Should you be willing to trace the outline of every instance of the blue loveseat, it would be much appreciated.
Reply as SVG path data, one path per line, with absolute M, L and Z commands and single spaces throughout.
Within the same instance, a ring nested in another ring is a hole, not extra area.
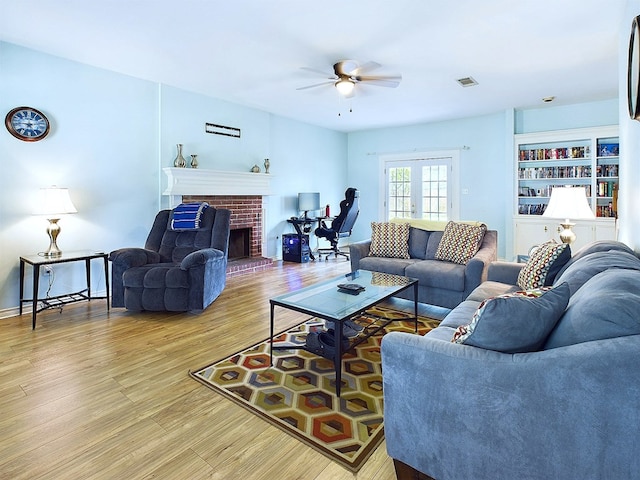
M 418 226 L 409 227 L 408 248 L 409 258 L 393 258 L 381 256 L 373 256 L 370 251 L 372 243 L 371 239 L 354 243 L 349 246 L 351 270 L 356 271 L 360 269 L 406 276 L 418 279 L 418 301 L 447 308 L 453 308 L 466 299 L 471 292 L 486 279 L 489 264 L 497 258 L 497 230 L 486 230 L 478 250 L 465 265 L 436 259 L 436 253 L 443 237 L 445 222 L 424 222 L 414 221 Z M 413 290 L 399 294 L 403 298 L 413 299 Z M 433 225 L 438 225 L 440 229 L 435 231 Z
M 570 297 L 556 324 L 537 350 L 520 353 L 509 353 L 451 342 L 460 325 L 468 325 L 485 298 L 517 291 L 516 280 L 523 264 L 494 262 L 489 269 L 488 280 L 475 289 L 467 299 L 449 313 L 438 327 L 423 336 L 394 332 L 384 335 L 381 347 L 385 406 L 385 434 L 388 454 L 394 459 L 398 478 L 422 478 L 426 475 L 437 480 L 628 479 L 640 477 L 640 457 L 636 450 L 640 432 L 640 261 L 628 247 L 618 242 L 603 241 L 588 245 L 573 255 L 555 277 L 550 292 L 563 291 Z M 535 314 L 525 318 L 512 311 L 512 325 L 535 325 L 540 319 Z M 497 340 L 510 334 L 508 327 L 494 333 Z

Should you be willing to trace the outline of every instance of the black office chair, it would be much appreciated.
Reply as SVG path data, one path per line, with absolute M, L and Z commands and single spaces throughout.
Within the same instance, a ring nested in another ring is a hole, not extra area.
M 331 248 L 318 248 L 318 256 L 321 261 L 324 254 L 327 260 L 332 253 L 337 258 L 340 254 L 348 259 L 349 255 L 339 250 L 338 245 L 338 239 L 350 236 L 359 213 L 359 193 L 357 189 L 353 188 L 348 188 L 345 193 L 345 199 L 340 202 L 340 213 L 335 217 L 331 223 L 331 227 L 327 228 L 326 223 L 322 222 L 320 227 L 315 230 L 315 235 L 327 239 L 331 244 Z

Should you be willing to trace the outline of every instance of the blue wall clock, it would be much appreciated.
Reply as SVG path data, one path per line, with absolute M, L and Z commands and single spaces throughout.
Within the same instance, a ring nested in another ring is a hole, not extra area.
M 50 129 L 50 125 L 46 116 L 35 108 L 22 106 L 15 108 L 8 112 L 5 118 L 5 124 L 8 131 L 15 137 L 21 140 L 31 142 L 40 140 L 47 136 Z

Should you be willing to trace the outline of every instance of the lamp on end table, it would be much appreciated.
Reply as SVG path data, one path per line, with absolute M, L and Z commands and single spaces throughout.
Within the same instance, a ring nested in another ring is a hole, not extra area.
M 61 230 L 58 222 L 61 216 L 65 214 L 77 213 L 77 210 L 71 201 L 68 189 L 53 186 L 46 188 L 40 188 L 40 198 L 39 207 L 36 213 L 45 216 L 49 222 L 47 229 L 50 241 L 49 248 L 42 254 L 46 257 L 57 257 L 61 255 L 61 251 L 57 245 L 57 238 Z
M 569 220 L 591 219 L 596 218 L 588 202 L 585 187 L 565 186 L 558 186 L 552 189 L 549 203 L 542 216 L 550 218 L 565 219 L 559 223 L 564 228 L 560 233 L 561 242 L 570 244 L 575 241 L 576 236 L 572 229 L 575 224 Z

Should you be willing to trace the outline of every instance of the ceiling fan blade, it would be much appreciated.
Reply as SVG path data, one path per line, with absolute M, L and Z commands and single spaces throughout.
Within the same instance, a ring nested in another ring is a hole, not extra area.
M 318 87 L 326 85 L 331 85 L 335 82 L 332 80 L 328 81 L 327 81 L 315 84 L 297 88 L 297 90 L 303 90 Z
M 377 69 L 381 67 L 380 63 L 369 61 L 361 65 L 356 68 L 350 72 L 347 72 L 352 76 L 360 76 Z
M 361 76 L 355 77 L 356 81 L 361 82 L 365 82 L 372 85 L 394 88 L 398 86 L 402 78 L 400 75 L 390 75 L 388 76 Z
M 322 75 L 328 79 L 337 79 L 335 75 L 330 72 L 325 71 L 318 69 L 310 67 L 299 67 L 303 70 Z
M 339 77 L 346 75 L 350 76 L 352 71 L 358 68 L 358 63 L 354 60 L 343 60 L 334 64 L 333 68 L 336 76 Z

